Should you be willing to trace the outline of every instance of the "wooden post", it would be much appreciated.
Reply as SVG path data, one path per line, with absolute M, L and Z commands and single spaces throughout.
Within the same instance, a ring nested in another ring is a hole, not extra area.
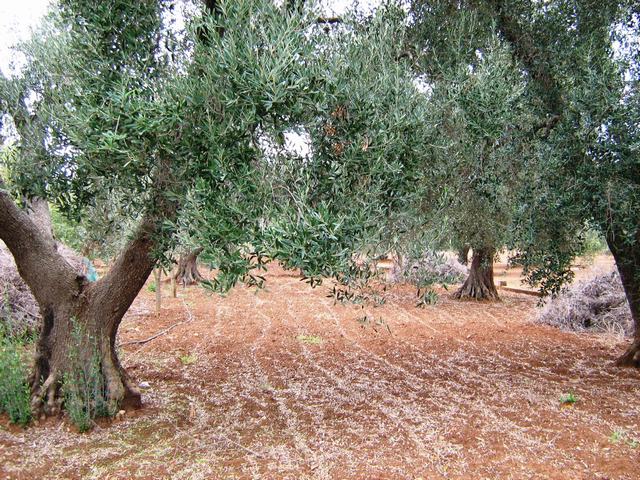
M 154 270 L 155 275 L 156 295 L 156 315 L 159 315 L 161 310 L 161 268 L 159 267 Z

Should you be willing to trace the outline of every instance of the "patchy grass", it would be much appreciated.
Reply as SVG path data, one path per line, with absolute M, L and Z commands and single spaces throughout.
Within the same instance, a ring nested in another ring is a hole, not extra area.
M 298 341 L 308 344 L 317 345 L 322 344 L 323 340 L 320 336 L 314 335 L 305 334 L 301 334 L 296 337 Z
M 567 393 L 563 394 L 560 397 L 560 403 L 566 405 L 573 405 L 579 400 L 577 396 L 572 392 Z
M 637 449 L 640 445 L 640 440 L 629 433 L 625 430 L 621 429 L 614 429 L 609 437 L 609 441 L 614 444 L 623 444 L 633 449 Z
M 198 356 L 194 354 L 186 354 L 180 356 L 179 359 L 183 366 L 184 365 L 191 365 L 196 363 L 198 359 Z

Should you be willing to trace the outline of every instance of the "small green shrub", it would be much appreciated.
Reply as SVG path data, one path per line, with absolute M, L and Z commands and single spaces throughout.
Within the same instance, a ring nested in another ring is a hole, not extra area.
M 570 392 L 569 393 L 563 394 L 560 397 L 560 403 L 563 404 L 567 405 L 571 405 L 575 404 L 578 400 L 578 398 L 574 393 Z
M 147 287 L 147 289 L 148 291 L 153 293 L 156 292 L 156 284 L 155 282 L 151 282 Z
M 417 295 L 418 300 L 416 304 L 417 307 L 424 307 L 428 305 L 433 305 L 437 304 L 439 298 L 437 293 L 433 290 L 428 288 L 426 289 L 422 289 L 418 288 Z
M 116 412 L 109 408 L 107 400 L 107 393 L 99 353 L 94 339 L 89 338 L 90 347 L 93 351 L 89 362 L 83 361 L 80 354 L 80 346 L 88 339 L 83 333 L 83 328 L 75 321 L 72 336 L 73 342 L 69 350 L 69 367 L 63 376 L 63 384 L 64 406 L 71 421 L 81 433 L 87 431 L 93 426 L 95 418 L 113 416 Z
M 190 365 L 196 363 L 198 359 L 197 355 L 193 354 L 187 354 L 179 357 L 180 361 L 183 365 Z
M 640 441 L 633 437 L 627 432 L 625 430 L 617 429 L 613 430 L 608 440 L 612 443 L 617 444 L 622 442 L 634 450 L 640 446 Z
M 27 368 L 22 360 L 22 354 L 24 347 L 22 339 L 13 337 L 7 334 L 0 327 L 0 412 L 7 412 L 11 422 L 16 424 L 25 425 L 29 423 L 31 419 L 30 396 L 30 388 L 27 380 L 28 376 Z

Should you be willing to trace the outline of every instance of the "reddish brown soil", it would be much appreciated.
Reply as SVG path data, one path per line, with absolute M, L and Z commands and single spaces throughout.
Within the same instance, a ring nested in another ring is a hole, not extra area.
M 387 291 L 385 305 L 334 305 L 325 286 L 314 289 L 275 266 L 269 273 L 267 287 L 262 291 L 241 287 L 222 298 L 194 287 L 179 291 L 178 299 L 165 298 L 160 316 L 154 315 L 154 293 L 143 291 L 121 327 L 121 342 L 142 339 L 181 321 L 185 322 L 145 345 L 124 346 L 124 363 L 135 380 L 151 384 L 144 392 L 145 408 L 115 421 L 102 423 L 89 434 L 73 433 L 65 420 L 51 419 L 25 430 L 6 426 L 6 416 L 0 425 L 0 478 L 191 479 L 252 478 L 418 479 L 455 478 L 480 479 L 637 479 L 640 460 L 640 372 L 611 365 L 626 343 L 614 337 L 567 333 L 531 323 L 537 298 L 501 290 L 501 303 L 454 302 L 443 291 L 439 305 L 416 309 L 413 288 L 396 286 Z M 579 400 L 572 406 L 562 406 L 560 396 L 572 392 Z

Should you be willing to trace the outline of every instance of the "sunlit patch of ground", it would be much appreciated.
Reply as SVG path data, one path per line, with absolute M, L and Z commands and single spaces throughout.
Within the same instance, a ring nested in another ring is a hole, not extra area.
M 196 288 L 180 290 L 178 299 L 165 298 L 159 318 L 153 312 L 153 294 L 145 290 L 127 316 L 121 330 L 121 342 L 145 338 L 180 321 L 186 321 L 149 343 L 123 347 L 124 363 L 136 381 L 150 383 L 144 394 L 145 408 L 79 436 L 65 422 L 54 418 L 24 431 L 0 423 L 0 478 L 173 478 L 180 479 L 243 478 L 349 478 L 360 479 L 383 478 L 509 478 L 636 479 L 640 462 L 640 372 L 611 366 L 626 344 L 614 337 L 567 333 L 531 323 L 537 298 L 504 291 L 500 303 L 456 302 L 442 292 L 439 305 L 416 308 L 412 288 L 392 287 L 383 306 L 335 305 L 324 287 L 312 289 L 296 277 L 275 267 L 263 292 L 240 287 L 223 298 Z M 572 392 L 577 401 L 571 405 L 560 403 L 561 396 Z

